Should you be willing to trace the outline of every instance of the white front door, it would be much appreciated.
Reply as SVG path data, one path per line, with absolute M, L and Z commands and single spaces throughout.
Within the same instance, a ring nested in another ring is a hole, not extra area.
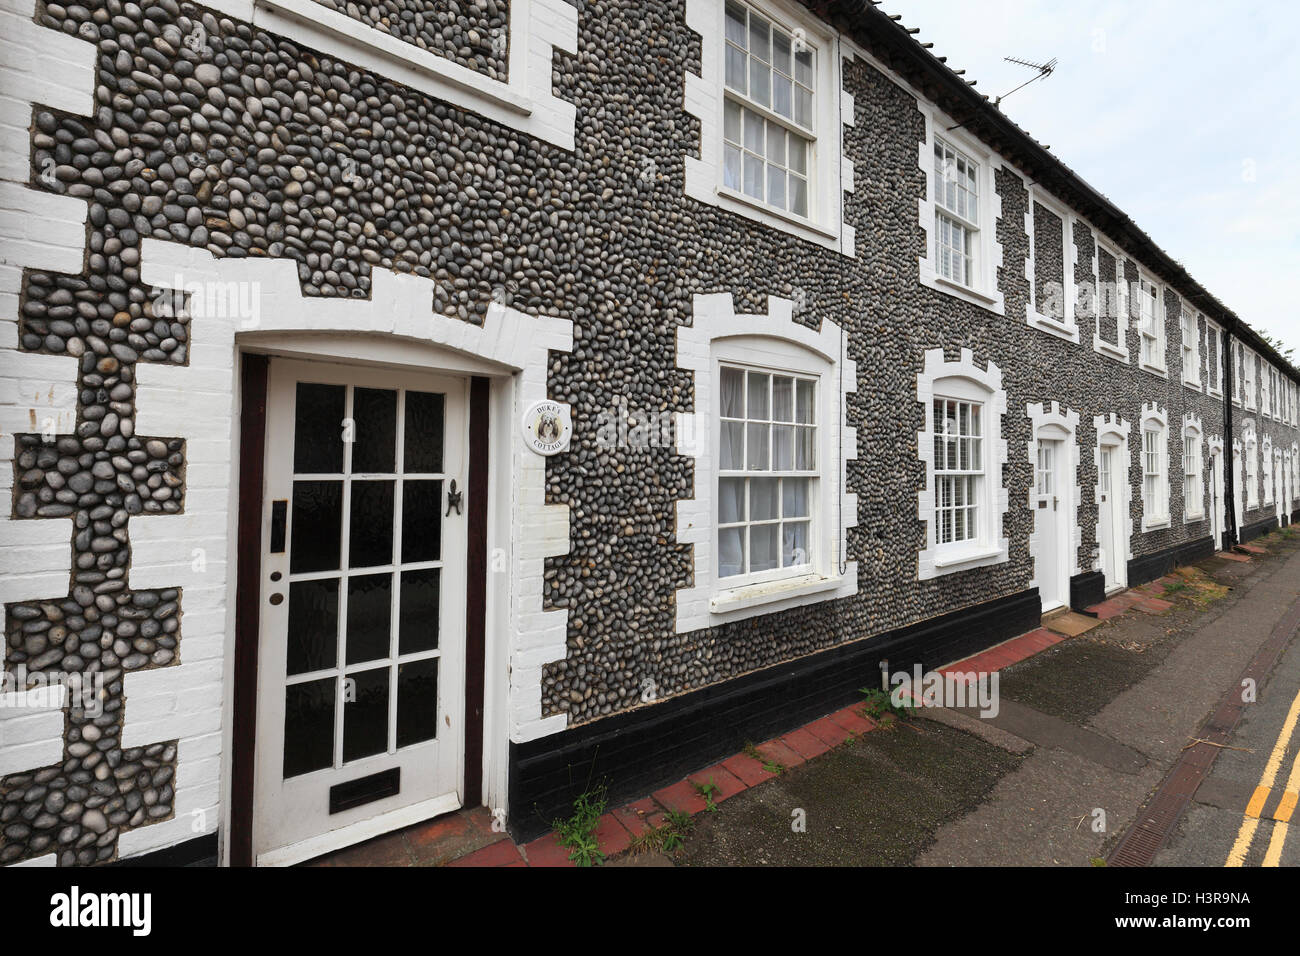
M 1240 452 L 1234 448 L 1233 455 L 1234 515 L 1237 538 L 1239 542 L 1243 524 L 1243 516 L 1247 491 L 1245 484 L 1242 458 Z
M 1121 512 L 1123 501 L 1121 480 L 1127 480 L 1117 470 L 1116 465 L 1122 458 L 1118 445 L 1104 444 L 1099 447 L 1099 493 L 1098 542 L 1101 563 L 1107 593 L 1126 584 L 1126 571 L 1127 551 Z
M 1034 521 L 1037 548 L 1035 554 L 1035 573 L 1044 612 L 1066 605 L 1068 599 L 1068 531 L 1062 528 L 1068 505 L 1063 485 L 1065 441 L 1040 438 L 1037 443 L 1037 457 L 1035 470 Z
M 460 806 L 463 796 L 466 521 L 456 503 L 467 478 L 467 380 L 408 372 L 272 359 L 268 382 L 253 851 L 259 864 L 290 864 Z
M 1280 525 L 1284 507 L 1283 503 L 1282 470 L 1280 456 L 1275 453 L 1272 468 L 1272 472 L 1270 480 L 1273 500 L 1275 501 L 1275 516 Z
M 1221 453 L 1212 453 L 1210 459 L 1210 489 L 1211 493 L 1210 524 L 1214 550 L 1218 551 L 1222 549 L 1226 518 L 1224 507 L 1223 468 L 1223 457 Z

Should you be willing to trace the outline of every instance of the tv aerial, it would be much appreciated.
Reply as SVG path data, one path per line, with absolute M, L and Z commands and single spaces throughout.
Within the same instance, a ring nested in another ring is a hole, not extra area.
M 994 102 L 995 107 L 999 106 L 1003 99 L 1022 88 L 1037 80 L 1043 79 L 1051 75 L 1058 64 L 1058 60 L 1054 58 L 1045 63 L 1038 63 L 1014 57 L 1004 57 L 1004 61 L 1026 67 L 1036 71 L 1036 75 L 1008 92 L 997 97 Z

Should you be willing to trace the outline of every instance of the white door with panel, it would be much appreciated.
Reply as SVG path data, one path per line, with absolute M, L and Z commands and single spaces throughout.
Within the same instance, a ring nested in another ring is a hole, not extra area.
M 1033 497 L 1034 527 L 1037 544 L 1034 554 L 1036 583 L 1039 589 L 1043 612 L 1067 605 L 1069 598 L 1069 501 L 1066 483 L 1068 446 L 1060 429 L 1049 426 L 1039 431 L 1036 452 L 1034 493 Z
M 1211 493 L 1210 512 L 1210 528 L 1213 539 L 1215 552 L 1223 548 L 1223 537 L 1226 527 L 1226 516 L 1224 496 L 1223 452 L 1212 452 L 1210 458 L 1210 489 Z
M 1098 495 L 1098 524 L 1097 529 L 1100 561 L 1105 580 L 1105 588 L 1108 593 L 1127 586 L 1127 544 L 1122 511 L 1124 499 L 1122 491 L 1127 478 L 1119 466 L 1124 462 L 1124 457 L 1118 444 L 1101 444 L 1099 448 Z
M 466 531 L 461 498 L 467 478 L 467 380 L 394 370 L 272 359 L 268 381 L 260 608 L 253 852 L 259 864 L 289 864 L 458 807 L 463 797 Z

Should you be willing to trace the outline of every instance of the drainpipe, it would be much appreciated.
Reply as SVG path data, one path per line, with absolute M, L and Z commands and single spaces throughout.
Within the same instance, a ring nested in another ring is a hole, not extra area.
M 1238 544 L 1238 529 L 1236 523 L 1235 504 L 1236 490 L 1234 486 L 1236 471 L 1233 455 L 1232 397 L 1234 393 L 1233 378 L 1235 367 L 1231 351 L 1232 331 L 1236 324 L 1235 320 L 1229 319 L 1224 322 L 1221 356 L 1225 369 L 1223 393 L 1225 462 L 1224 473 L 1224 506 L 1227 531 L 1225 533 L 1226 541 L 1219 544 L 1226 549 Z

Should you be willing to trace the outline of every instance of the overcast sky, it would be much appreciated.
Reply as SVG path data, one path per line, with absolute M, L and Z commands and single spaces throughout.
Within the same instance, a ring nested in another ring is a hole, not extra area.
M 1300 355 L 1300 310 L 1293 291 L 1300 278 L 1300 5 L 1293 0 L 1262 2 L 1177 0 L 884 0 L 883 9 L 897 15 L 955 69 L 963 69 L 990 98 L 1007 93 L 1034 72 L 1002 61 L 1005 55 L 1035 61 L 1060 60 L 1055 73 L 1007 97 L 1002 110 L 1128 215 L 1207 289 L 1256 329 L 1278 335 Z

